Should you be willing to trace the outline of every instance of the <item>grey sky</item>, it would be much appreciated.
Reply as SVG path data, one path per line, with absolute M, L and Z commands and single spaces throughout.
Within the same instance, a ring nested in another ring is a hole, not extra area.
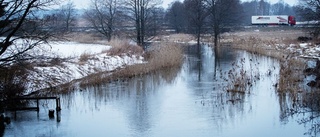
M 79 8 L 86 8 L 90 5 L 90 1 L 92 0 L 72 0 L 78 9 Z M 167 8 L 169 4 L 173 2 L 174 1 L 178 1 L 176 0 L 163 0 L 163 2 L 162 6 L 165 8 Z M 285 0 L 283 1 L 291 5 L 295 5 L 296 4 L 298 0 Z M 275 3 L 279 1 L 280 0 L 264 0 L 266 1 L 270 1 L 268 2 Z M 241 0 L 244 1 L 252 1 L 250 0 Z M 63 1 L 67 1 L 69 0 L 65 0 Z M 184 0 L 179 0 L 182 1 Z

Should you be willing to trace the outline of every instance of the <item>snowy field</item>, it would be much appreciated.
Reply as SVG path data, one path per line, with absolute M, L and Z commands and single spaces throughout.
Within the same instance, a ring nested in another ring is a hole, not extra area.
M 50 66 L 43 65 L 35 67 L 35 70 L 30 72 L 27 80 L 28 82 L 27 87 L 28 91 L 24 94 L 28 94 L 35 91 L 42 89 L 56 86 L 70 82 L 76 79 L 80 79 L 89 75 L 100 72 L 112 71 L 126 66 L 140 63 L 144 63 L 144 58 L 139 55 L 129 55 L 109 56 L 105 51 L 109 50 L 112 47 L 110 46 L 95 44 L 86 44 L 71 42 L 53 42 L 48 45 L 41 45 L 42 52 L 37 52 L 40 54 L 44 54 L 44 51 L 47 56 L 62 58 L 65 60 L 60 65 Z M 82 54 L 91 55 L 84 61 L 80 59 L 80 58 Z

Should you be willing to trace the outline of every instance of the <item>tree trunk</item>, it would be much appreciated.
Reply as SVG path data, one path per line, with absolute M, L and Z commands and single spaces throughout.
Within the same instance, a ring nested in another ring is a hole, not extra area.
M 200 30 L 197 35 L 197 44 L 198 52 L 199 56 L 201 54 L 201 50 L 200 37 L 201 37 Z
M 214 36 L 214 46 L 219 46 L 219 40 L 218 42 L 219 36 L 219 35 L 215 33 Z
M 220 26 L 218 24 L 220 23 L 216 21 L 214 27 L 214 44 L 215 46 L 219 46 L 219 42 L 218 39 L 219 41 L 220 30 Z

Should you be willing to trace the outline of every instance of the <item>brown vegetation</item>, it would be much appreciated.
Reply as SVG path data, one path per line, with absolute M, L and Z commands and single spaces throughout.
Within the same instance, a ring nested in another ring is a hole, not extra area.
M 290 44 L 298 44 L 297 38 L 302 35 L 306 35 L 305 33 L 299 30 L 297 31 L 290 30 L 282 31 L 284 30 L 265 31 L 261 31 L 255 30 L 257 31 L 249 31 L 230 33 L 225 33 L 222 37 L 221 41 L 222 45 L 231 45 L 235 48 L 239 49 L 243 49 L 247 51 L 276 58 L 282 60 L 286 60 L 287 56 L 291 53 L 290 52 L 285 50 Z
M 145 53 L 144 56 L 147 62 L 142 64 L 138 64 L 130 66 L 127 66 L 126 68 L 114 71 L 115 72 L 104 72 L 96 74 L 89 76 L 83 80 L 81 82 L 81 86 L 100 84 L 104 82 L 109 82 L 113 80 L 117 80 L 121 79 L 130 78 L 134 76 L 150 73 L 160 69 L 173 68 L 181 66 L 183 59 L 183 53 L 182 48 L 173 43 L 164 43 L 164 44 L 157 45 L 159 44 L 154 44 L 152 45 L 150 50 Z
M 320 123 L 315 121 L 319 119 L 320 104 L 319 95 L 318 81 L 310 81 L 307 85 L 305 81 L 307 76 L 315 70 L 318 74 L 318 65 L 314 68 L 307 68 L 307 60 L 313 60 L 312 56 L 308 57 L 302 57 L 309 48 L 314 48 L 314 45 L 317 45 L 318 41 L 317 39 L 311 39 L 309 35 L 302 31 L 298 30 L 287 30 L 285 31 L 242 32 L 238 32 L 231 34 L 225 34 L 223 40 L 224 44 L 231 45 L 236 48 L 246 50 L 250 52 L 256 53 L 273 57 L 279 59 L 280 65 L 279 80 L 274 85 L 277 89 L 280 107 L 280 117 L 282 121 L 294 115 L 303 115 L 298 123 L 302 124 L 311 123 L 311 127 L 306 134 L 318 133 Z M 307 46 L 300 47 L 298 44 L 308 42 Z M 318 76 L 315 80 L 319 79 Z M 315 85 L 313 87 L 309 85 Z
M 112 48 L 107 51 L 108 54 L 112 56 L 115 55 L 127 54 L 132 55 L 140 55 L 144 52 L 142 48 L 139 46 L 132 44 L 127 40 L 125 40 L 117 38 L 115 38 L 111 39 L 108 43 L 108 45 L 112 45 Z
M 27 63 L 21 63 L 23 64 L 18 64 L 5 68 L 0 67 L 0 91 L 2 99 L 5 100 L 10 98 L 14 98 L 14 97 L 23 95 L 26 89 L 26 82 L 28 70 L 33 68 Z
M 239 32 L 231 33 L 227 33 L 223 35 L 223 39 L 221 41 L 223 45 L 230 45 L 237 49 L 242 49 L 254 53 L 268 56 L 276 58 L 280 60 L 281 62 L 280 74 L 279 83 L 276 84 L 279 92 L 294 91 L 301 91 L 299 82 L 303 81 L 303 70 L 306 66 L 304 59 L 298 57 L 299 55 L 291 51 L 287 48 L 293 44 L 299 45 L 298 37 L 301 36 L 307 35 L 306 33 L 300 30 L 285 30 L 259 31 L 255 31 Z
M 80 62 L 84 62 L 88 61 L 91 56 L 90 54 L 86 53 L 82 53 L 80 56 L 79 60 Z
M 178 34 L 164 35 L 158 36 L 153 39 L 153 41 L 158 41 L 165 42 L 174 43 L 172 42 L 177 43 L 186 43 L 192 40 L 194 40 L 194 37 L 193 36 L 189 34 L 184 34 L 180 33 Z
M 89 43 L 100 44 L 104 44 L 106 40 L 105 39 L 105 38 L 98 34 L 94 33 L 88 33 L 83 32 L 79 33 L 69 33 L 65 35 L 62 35 L 62 38 L 59 39 L 65 39 L 71 41 L 73 41 L 81 43 Z
M 226 90 L 227 92 L 244 94 L 246 93 L 250 93 L 250 88 L 252 85 L 253 81 L 254 80 L 250 78 L 253 76 L 250 76 L 244 68 L 245 60 L 243 57 L 239 62 L 235 63 L 232 64 L 232 68 L 228 71 L 228 77 L 223 79 L 229 84 L 226 86 Z M 221 75 L 223 75 L 222 73 Z

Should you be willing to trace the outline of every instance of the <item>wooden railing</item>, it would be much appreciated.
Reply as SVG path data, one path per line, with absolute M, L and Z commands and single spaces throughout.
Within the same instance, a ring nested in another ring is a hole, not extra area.
M 60 111 L 61 109 L 60 98 L 58 97 L 21 97 L 17 98 L 14 98 L 13 101 L 28 100 L 36 100 L 36 107 L 15 107 L 10 109 L 13 109 L 14 111 L 21 110 L 35 110 L 39 112 L 39 100 L 43 100 L 54 99 L 56 100 L 56 111 Z

